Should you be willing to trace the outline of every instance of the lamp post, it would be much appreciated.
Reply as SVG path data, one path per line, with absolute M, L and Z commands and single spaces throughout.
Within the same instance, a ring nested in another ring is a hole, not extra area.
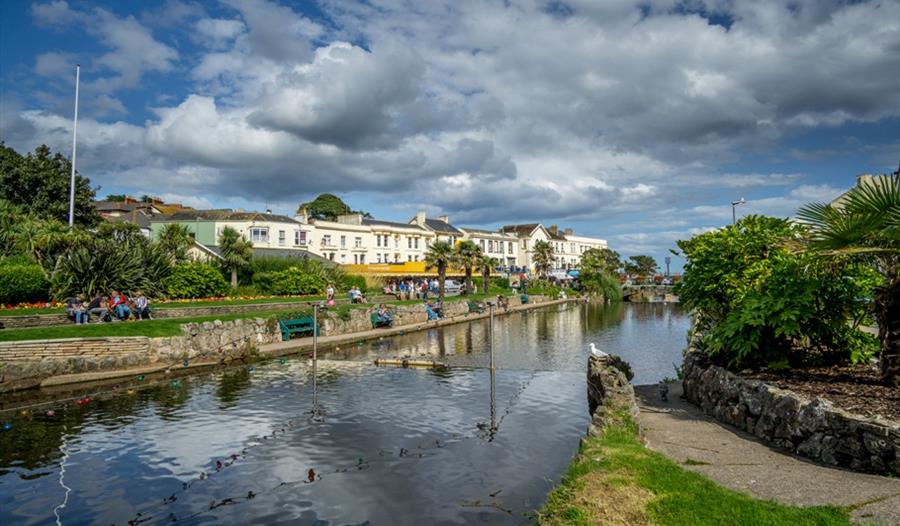
M 74 226 L 74 205 L 75 195 L 76 173 L 76 157 L 77 135 L 77 126 L 80 76 L 80 64 L 76 64 L 76 78 L 75 101 L 73 127 L 73 141 L 71 167 L 70 186 L 69 206 L 68 225 L 70 229 Z
M 731 203 L 732 205 L 733 224 L 737 223 L 736 222 L 736 212 L 735 210 L 736 206 L 746 204 L 746 200 L 743 197 L 738 200 Z

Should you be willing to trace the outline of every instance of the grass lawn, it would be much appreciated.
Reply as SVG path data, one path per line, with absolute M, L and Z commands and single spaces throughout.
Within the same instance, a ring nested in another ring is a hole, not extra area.
M 838 507 L 793 507 L 756 499 L 720 486 L 700 474 L 685 469 L 662 455 L 645 448 L 638 439 L 635 426 L 623 412 L 620 425 L 609 426 L 602 437 L 589 437 L 559 485 L 550 495 L 536 522 L 542 526 L 588 526 L 614 524 L 619 525 L 702 526 L 706 525 L 753 526 L 813 526 L 850 525 L 849 510 Z
M 73 324 L 58 326 L 0 330 L 0 341 L 15 341 L 41 339 L 54 339 L 84 337 L 131 336 L 163 337 L 181 335 L 180 325 L 185 323 L 218 320 L 226 321 L 235 319 L 277 316 L 282 318 L 295 315 L 312 315 L 312 309 L 304 305 L 299 308 L 282 308 L 270 311 L 250 312 L 194 317 L 169 318 L 152 320 L 105 323 L 96 323 L 78 326 Z M 350 310 L 371 308 L 376 304 L 368 303 L 366 304 L 341 304 L 328 309 L 339 317 L 344 318 L 348 315 Z M 457 296 L 445 298 L 447 302 L 455 301 L 484 300 L 485 294 L 468 296 Z M 403 301 L 384 302 L 390 306 L 422 304 L 424 300 L 403 300 Z M 310 299 L 301 300 L 297 298 L 297 302 L 306 302 Z
M 151 304 L 155 308 L 164 308 L 168 309 L 198 307 L 277 303 L 291 303 L 295 302 L 299 303 L 324 300 L 324 296 L 307 296 L 305 297 L 281 297 L 250 299 L 227 299 L 212 301 L 157 302 Z M 63 308 L 36 308 L 34 309 L 6 309 L 0 310 L 0 316 L 11 316 L 45 314 L 62 314 L 65 312 Z

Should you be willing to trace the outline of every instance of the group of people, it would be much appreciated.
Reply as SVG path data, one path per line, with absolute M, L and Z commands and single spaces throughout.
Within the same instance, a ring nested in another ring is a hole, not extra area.
M 139 290 L 131 297 L 113 290 L 109 296 L 99 295 L 86 304 L 86 296 L 82 294 L 68 298 L 66 302 L 66 314 L 76 325 L 88 324 L 93 316 L 97 322 L 125 321 L 133 318 L 137 320 L 152 319 L 152 313 L 150 307 L 150 300 Z
M 386 285 L 383 290 L 384 293 L 395 296 L 399 300 L 422 299 L 428 300 L 428 294 L 437 295 L 439 291 L 438 279 L 421 278 L 423 279 L 417 279 L 393 280 Z

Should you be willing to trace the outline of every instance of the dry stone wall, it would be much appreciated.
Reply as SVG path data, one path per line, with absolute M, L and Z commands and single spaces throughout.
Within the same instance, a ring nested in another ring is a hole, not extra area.
M 602 435 L 604 428 L 618 417 L 614 413 L 625 410 L 637 424 L 639 411 L 633 387 L 630 383 L 624 372 L 614 366 L 615 358 L 589 356 L 587 379 L 587 391 L 590 411 L 592 418 L 587 434 L 592 437 Z
M 776 388 L 758 380 L 745 379 L 718 366 L 711 365 L 700 352 L 689 350 L 684 359 L 684 393 L 687 399 L 718 420 L 746 431 L 765 441 L 803 456 L 828 464 L 874 473 L 900 475 L 900 423 L 881 419 L 872 419 L 846 412 L 821 399 L 808 400 L 792 392 Z

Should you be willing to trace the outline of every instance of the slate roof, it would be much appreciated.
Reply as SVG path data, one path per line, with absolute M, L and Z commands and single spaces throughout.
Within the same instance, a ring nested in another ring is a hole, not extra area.
M 425 226 L 430 230 L 437 232 L 445 233 L 462 235 L 462 232 L 455 227 L 443 221 L 436 219 L 429 219 L 425 218 Z
M 291 249 L 267 248 L 260 248 L 254 247 L 252 250 L 254 257 L 275 257 L 299 259 L 309 259 L 317 261 L 330 266 L 336 266 L 335 262 L 305 250 Z M 219 246 L 207 245 L 201 245 L 218 256 L 221 256 L 221 250 Z
M 129 222 L 137 224 L 142 229 L 150 229 L 151 215 L 141 209 L 136 209 L 119 216 L 109 216 L 104 218 L 105 220 L 113 223 L 122 222 Z
M 294 219 L 284 215 L 255 212 L 237 212 L 226 209 L 224 210 L 197 210 L 177 212 L 173 214 L 160 218 L 161 221 L 193 221 L 198 219 L 202 220 L 221 221 L 267 221 L 300 224 Z
M 498 231 L 503 232 L 513 233 L 520 237 L 524 237 L 530 235 L 539 225 L 539 223 L 534 223 L 532 224 L 528 224 L 506 225 L 502 226 Z
M 362 218 L 362 224 L 368 226 L 386 226 L 403 228 L 407 228 L 422 229 L 419 225 L 408 223 L 404 223 L 387 221 L 379 220 L 368 218 Z

